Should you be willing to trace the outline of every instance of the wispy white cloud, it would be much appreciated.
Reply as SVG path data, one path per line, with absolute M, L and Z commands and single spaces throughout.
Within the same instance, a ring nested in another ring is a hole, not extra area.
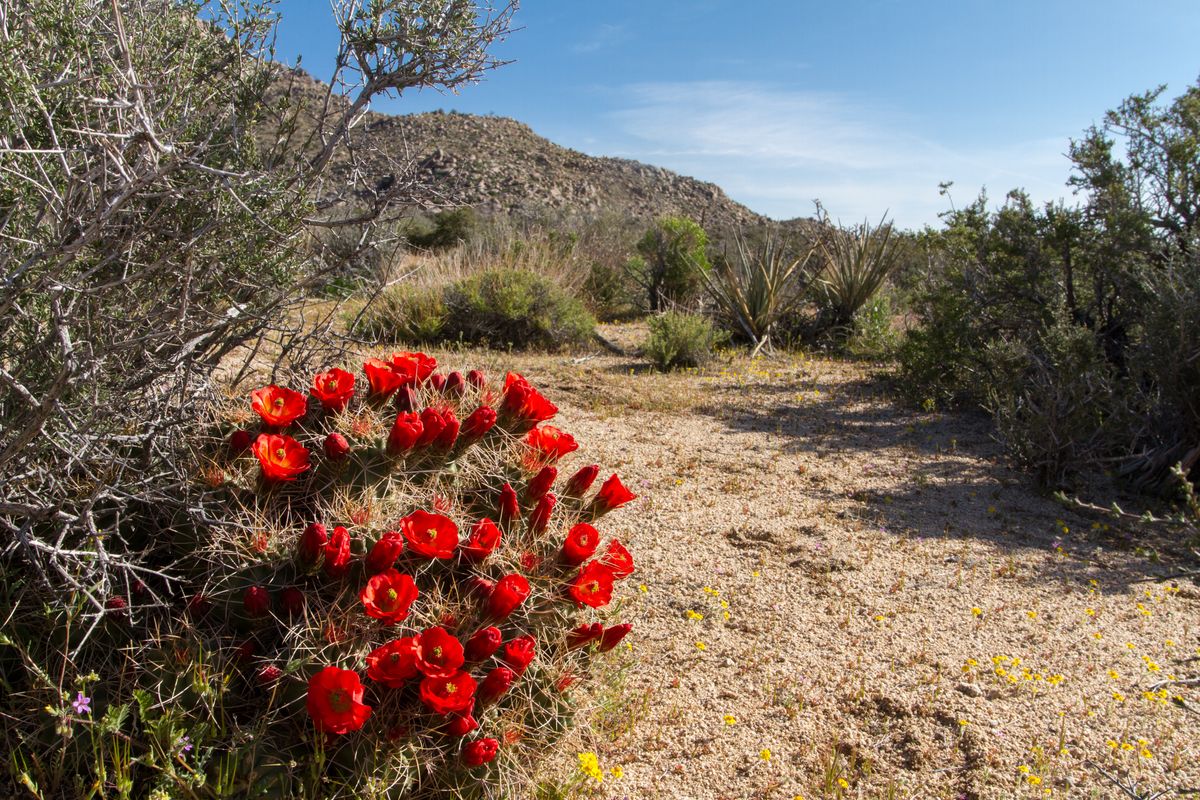
M 899 224 L 914 227 L 933 222 L 949 203 L 937 193 L 940 181 L 954 181 L 953 195 L 961 206 L 985 186 L 996 200 L 1011 188 L 1024 187 L 1035 200 L 1051 200 L 1067 195 L 1067 134 L 1005 145 L 957 145 L 920 133 L 921 122 L 899 110 L 833 93 L 800 91 L 752 83 L 710 81 L 642 84 L 627 88 L 625 107 L 611 113 L 626 145 L 624 154 L 718 183 L 734 198 L 767 215 L 783 218 L 812 214 L 812 200 L 819 197 L 833 216 L 848 221 L 878 217 L 887 209 Z
M 631 39 L 631 34 L 624 25 L 602 24 L 588 38 L 571 46 L 572 52 L 579 54 L 587 54 L 617 46 Z

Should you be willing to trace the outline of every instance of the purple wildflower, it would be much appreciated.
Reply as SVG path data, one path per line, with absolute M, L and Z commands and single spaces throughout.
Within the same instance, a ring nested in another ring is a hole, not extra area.
M 76 699 L 71 704 L 76 714 L 82 715 L 91 713 L 91 698 L 86 696 L 81 691 L 77 693 Z

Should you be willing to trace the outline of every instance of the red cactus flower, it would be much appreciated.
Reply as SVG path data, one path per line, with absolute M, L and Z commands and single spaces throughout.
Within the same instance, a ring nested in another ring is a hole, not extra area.
M 324 442 L 323 447 L 326 457 L 331 461 L 338 462 L 342 461 L 350 454 L 351 450 L 350 444 L 341 433 L 333 432 L 328 435 Z
M 499 495 L 497 521 L 500 527 L 506 530 L 511 530 L 512 522 L 520 518 L 520 510 L 517 496 L 515 491 L 509 483 L 504 483 Z
M 289 616 L 297 616 L 303 613 L 305 609 L 306 601 L 304 593 L 298 587 L 287 587 L 280 592 L 280 604 L 284 612 Z
M 273 385 L 251 391 L 251 404 L 253 409 L 263 420 L 266 425 L 285 427 L 306 414 L 307 408 L 307 398 L 302 393 L 286 388 Z
M 496 584 L 488 599 L 487 607 L 490 615 L 497 620 L 507 619 L 525 600 L 530 595 L 530 586 L 528 580 L 520 574 L 514 573 L 503 576 Z
M 520 557 L 520 563 L 523 570 L 529 573 L 535 572 L 542 565 L 542 558 L 536 553 L 532 551 L 524 551 Z
M 424 425 L 420 417 L 412 412 L 399 412 L 389 434 L 387 442 L 387 451 L 389 455 L 395 456 L 404 454 L 413 449 L 424 433 Z
M 105 600 L 105 609 L 115 615 L 122 615 L 127 612 L 128 604 L 124 596 L 120 595 L 112 595 Z
M 565 540 L 560 553 L 561 560 L 568 565 L 578 566 L 591 557 L 595 552 L 599 543 L 599 533 L 594 527 L 586 523 L 578 523 L 570 529 Z
M 525 430 L 554 416 L 557 412 L 557 407 L 548 400 L 521 375 L 510 372 L 506 376 L 502 401 L 502 409 L 508 417 L 512 419 L 520 430 Z
M 622 485 L 617 475 L 614 474 L 603 483 L 599 492 L 592 502 L 591 506 L 593 517 L 599 517 L 634 500 L 637 496 Z
M 335 734 L 343 734 L 361 729 L 373 710 L 361 702 L 364 689 L 357 672 L 329 666 L 317 673 L 309 681 L 306 703 L 307 709 L 319 731 Z
M 492 656 L 500 646 L 502 642 L 502 635 L 500 629 L 494 626 L 490 626 L 481 629 L 471 636 L 464 648 L 464 657 L 466 661 L 475 662 L 482 661 Z
M 591 464 L 580 468 L 568 481 L 562 492 L 565 497 L 581 498 L 592 485 L 599 473 L 599 465 Z
M 443 390 L 446 395 L 454 397 L 460 397 L 465 391 L 465 380 L 463 374 L 459 371 L 453 371 L 447 375 L 444 390 Z
M 568 649 L 578 649 L 602 638 L 604 631 L 603 626 L 599 623 L 592 623 L 588 624 L 581 624 L 568 633 L 567 640 Z
M 614 578 L 612 570 L 597 561 L 590 561 L 579 572 L 575 580 L 568 589 L 569 594 L 579 607 L 585 605 L 595 608 L 603 607 L 611 601 Z
M 495 582 L 479 576 L 472 576 L 467 582 L 469 593 L 477 598 L 481 601 L 486 602 L 495 588 Z
M 536 503 L 552 488 L 557 476 L 557 468 L 553 466 L 544 466 L 528 483 L 525 490 L 525 498 L 527 503 Z
M 258 436 L 252 446 L 252 451 L 260 463 L 264 479 L 271 481 L 293 481 L 310 468 L 309 451 L 288 435 L 264 434 Z
M 459 640 L 440 627 L 432 627 L 422 632 L 417 638 L 417 667 L 426 675 L 432 677 L 445 677 L 458 671 L 464 663 L 464 649 Z
M 486 377 L 482 371 L 475 369 L 468 371 L 466 377 L 466 382 L 478 389 L 482 389 L 486 384 Z
M 454 447 L 459 435 L 460 429 L 460 423 L 453 411 L 449 409 L 445 409 L 442 413 L 443 428 L 436 438 L 432 442 L 433 447 L 439 450 L 448 451 Z
M 539 499 L 529 518 L 529 529 L 533 534 L 538 535 L 544 532 L 549 524 L 550 518 L 557 501 L 555 494 L 551 492 L 546 494 Z
M 405 682 L 419 674 L 416 658 L 416 637 L 403 637 L 376 648 L 367 657 L 367 675 L 372 681 L 391 688 L 401 688 Z
M 404 542 L 402 536 L 397 531 L 388 531 L 373 545 L 366 558 L 365 563 L 366 569 L 369 574 L 377 574 L 391 568 L 404 549 Z
M 571 671 L 566 671 L 555 684 L 557 692 L 563 693 L 576 682 L 577 678 Z
M 480 725 L 470 710 L 468 710 L 464 713 L 451 715 L 446 730 L 448 735 L 460 738 L 478 729 Z
M 490 671 L 481 683 L 477 694 L 480 704 L 487 705 L 493 703 L 507 692 L 513 683 L 516 676 L 513 671 L 505 667 L 496 667 Z
M 417 555 L 431 559 L 451 558 L 458 544 L 458 529 L 456 524 L 446 516 L 418 510 L 400 520 L 400 528 L 410 550 Z
M 323 524 L 313 523 L 306 528 L 300 539 L 298 551 L 298 555 L 301 561 L 310 565 L 315 564 L 320 558 L 328 541 L 327 529 Z
M 476 681 L 465 671 L 458 671 L 442 676 L 427 676 L 420 682 L 419 695 L 422 702 L 430 711 L 444 716 L 454 713 L 460 713 L 469 708 L 473 702 L 476 689 Z
M 321 404 L 324 411 L 329 412 L 343 411 L 354 394 L 356 378 L 351 372 L 338 368 L 333 368 L 326 372 L 315 375 L 310 392 Z
M 360 593 L 360 598 L 368 616 L 381 620 L 384 624 L 393 625 L 407 618 L 411 606 L 419 594 L 413 578 L 394 569 L 388 569 L 382 573 L 372 576 Z
M 573 436 L 553 426 L 546 425 L 529 431 L 525 438 L 525 442 L 532 450 L 532 463 L 555 463 L 567 454 L 576 450 L 579 446 Z
M 242 597 L 242 602 L 245 612 L 251 617 L 261 617 L 267 615 L 270 609 L 270 597 L 268 592 L 263 586 L 251 586 L 246 589 Z
M 363 369 L 368 381 L 371 396 L 378 399 L 387 397 L 411 380 L 410 376 L 395 368 L 391 363 L 377 359 L 369 359 L 363 363 Z
M 462 749 L 462 760 L 464 765 L 469 768 L 475 768 L 491 762 L 495 757 L 499 748 L 499 742 L 495 738 L 488 737 L 468 742 Z
M 439 374 L 432 374 L 429 379 L 429 385 L 435 392 L 442 393 L 445 388 L 447 379 L 446 376 Z
M 624 623 L 609 628 L 604 631 L 600 644 L 597 649 L 598 652 L 606 652 L 612 649 L 623 640 L 632 628 L 632 624 Z
M 505 644 L 503 654 L 501 658 L 502 663 L 514 672 L 517 676 L 523 675 L 525 671 L 534 658 L 536 651 L 536 639 L 530 634 L 514 638 Z
M 279 667 L 273 664 L 265 664 L 258 669 L 256 673 L 256 680 L 259 685 L 265 687 L 269 687 L 279 680 L 283 673 Z
M 189 598 L 186 607 L 188 612 L 192 617 L 197 618 L 204 616 L 212 609 L 212 602 L 205 594 L 198 592 Z
M 239 429 L 232 432 L 228 439 L 228 446 L 230 451 L 236 454 L 244 452 L 252 446 L 254 436 L 247 430 L 243 429 Z
M 336 525 L 324 550 L 325 557 L 323 567 L 325 572 L 329 577 L 337 579 L 344 577 L 349 568 L 351 557 L 351 543 L 349 533 L 346 528 Z
M 391 363 L 397 370 L 410 376 L 413 383 L 420 385 L 430 378 L 437 367 L 437 359 L 422 352 L 412 352 L 402 351 L 391 354 Z
M 609 544 L 604 554 L 600 559 L 601 563 L 610 569 L 616 579 L 623 579 L 633 573 L 635 567 L 631 554 L 618 540 L 612 539 Z
M 460 550 L 464 558 L 473 563 L 479 563 L 486 559 L 498 546 L 501 540 L 501 532 L 497 525 L 489 519 L 484 518 L 474 524 L 466 542 L 461 546 Z
M 496 411 L 488 406 L 480 406 L 464 419 L 460 432 L 460 441 L 465 445 L 473 444 L 483 438 L 495 425 L 497 418 Z

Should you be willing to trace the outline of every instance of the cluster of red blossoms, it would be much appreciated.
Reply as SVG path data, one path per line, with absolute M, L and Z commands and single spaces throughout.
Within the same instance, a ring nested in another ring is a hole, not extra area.
M 379 638 L 359 670 L 328 665 L 310 675 L 306 706 L 317 730 L 332 735 L 362 730 L 379 704 L 393 699 L 427 718 L 426 730 L 446 738 L 463 767 L 480 767 L 496 758 L 501 739 L 477 734 L 487 728 L 489 709 L 501 707 L 545 647 L 562 651 L 547 654 L 547 664 L 572 651 L 606 652 L 621 642 L 631 626 L 584 622 L 539 641 L 533 620 L 564 619 L 569 615 L 544 613 L 556 603 L 580 611 L 608 606 L 616 583 L 634 572 L 633 557 L 617 538 L 604 545 L 595 524 L 601 516 L 636 499 L 614 473 L 588 500 L 586 496 L 600 474 L 597 464 L 578 468 L 555 493 L 560 460 L 579 448 L 574 436 L 546 423 L 558 409 L 520 375 L 508 373 L 501 387 L 493 388 L 481 372 L 438 374 L 436 360 L 422 353 L 395 353 L 389 360 L 371 359 L 362 366 L 369 389 L 357 402 L 395 415 L 385 436 L 355 445 L 334 429 L 356 400 L 356 375 L 336 368 L 315 376 L 308 395 L 275 385 L 253 391 L 250 403 L 263 422 L 258 434 L 239 429 L 227 441 L 235 454 L 249 449 L 260 464 L 264 483 L 291 482 L 322 465 L 303 442 L 321 440 L 321 452 L 335 474 L 349 457 L 386 462 L 393 473 L 416 459 L 423 469 L 464 458 L 472 447 L 494 443 L 518 455 L 507 471 L 508 480 L 486 494 L 473 487 L 471 503 L 458 511 L 462 528 L 442 505 L 412 510 L 390 529 L 357 546 L 348 528 L 310 523 L 301 535 L 294 555 L 302 571 L 333 581 L 354 580 L 361 611 Z M 421 604 L 423 580 L 458 582 L 455 596 L 468 599 L 465 612 L 403 636 L 398 629 Z M 262 586 L 252 586 L 242 596 L 243 609 L 254 618 L 270 613 L 272 595 Z M 291 616 L 304 603 L 294 586 L 282 591 L 282 603 Z M 574 679 L 570 674 L 550 681 L 561 690 Z M 508 541 L 514 549 L 508 558 L 500 557 Z M 408 728 L 388 719 L 385 729 Z

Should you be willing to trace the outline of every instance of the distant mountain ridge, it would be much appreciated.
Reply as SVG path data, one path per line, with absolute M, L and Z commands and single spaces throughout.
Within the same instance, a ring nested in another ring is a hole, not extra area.
M 505 117 L 443 112 L 397 115 L 368 112 L 352 133 L 359 156 L 355 165 L 367 186 L 387 182 L 400 165 L 415 171 L 414 177 L 432 187 L 448 204 L 471 206 L 485 212 L 533 216 L 593 217 L 606 214 L 647 222 L 666 214 L 683 214 L 711 229 L 728 231 L 771 224 L 771 220 L 730 199 L 719 186 L 634 160 L 591 156 L 556 144 L 534 133 L 528 125 Z M 293 72 L 293 90 L 314 101 L 325 94 L 327 87 L 301 72 Z M 335 179 L 349 175 L 349 163 L 336 159 L 331 168 Z M 780 224 L 792 230 L 812 223 L 804 218 Z

